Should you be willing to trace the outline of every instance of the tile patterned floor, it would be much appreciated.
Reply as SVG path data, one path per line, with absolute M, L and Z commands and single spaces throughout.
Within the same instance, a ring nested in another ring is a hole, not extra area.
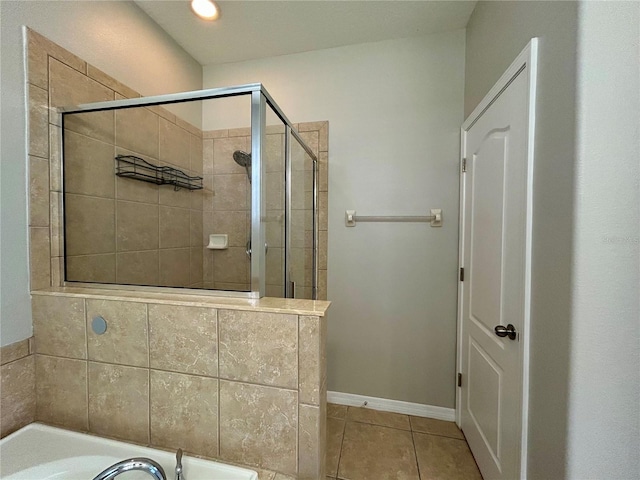
M 454 423 L 424 418 L 372 410 L 367 408 L 351 407 L 329 404 L 327 416 L 327 480 L 341 479 L 346 480 L 482 480 L 481 476 L 462 433 Z

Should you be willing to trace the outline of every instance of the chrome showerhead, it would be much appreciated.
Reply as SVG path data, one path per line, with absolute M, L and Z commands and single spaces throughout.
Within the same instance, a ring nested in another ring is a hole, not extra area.
M 240 150 L 236 150 L 233 154 L 234 161 L 239 165 L 246 168 L 251 166 L 251 154 Z
M 250 184 L 251 182 L 251 154 L 240 150 L 236 150 L 233 154 L 233 158 L 236 163 L 240 166 L 244 167 L 246 171 Z

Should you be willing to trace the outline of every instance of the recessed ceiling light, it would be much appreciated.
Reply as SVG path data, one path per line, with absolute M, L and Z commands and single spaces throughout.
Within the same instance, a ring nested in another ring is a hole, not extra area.
M 191 0 L 191 7 L 194 13 L 201 18 L 207 20 L 216 20 L 219 16 L 219 9 L 217 5 L 211 0 Z

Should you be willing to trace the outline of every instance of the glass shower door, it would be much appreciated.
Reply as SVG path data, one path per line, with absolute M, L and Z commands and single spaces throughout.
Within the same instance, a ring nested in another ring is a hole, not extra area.
M 264 155 L 266 170 L 263 186 L 265 190 L 266 208 L 266 213 L 263 219 L 263 225 L 265 229 L 266 252 L 265 281 L 265 295 L 271 297 L 286 297 L 285 284 L 285 183 L 286 162 L 285 151 L 285 125 L 267 103 L 266 116 L 266 124 L 264 140 Z
M 289 242 L 287 267 L 289 280 L 288 289 L 288 296 L 292 298 L 307 299 L 314 299 L 315 275 L 315 241 L 314 194 L 314 161 L 295 136 L 292 134 L 288 136 L 290 148 L 290 231 L 288 237 Z

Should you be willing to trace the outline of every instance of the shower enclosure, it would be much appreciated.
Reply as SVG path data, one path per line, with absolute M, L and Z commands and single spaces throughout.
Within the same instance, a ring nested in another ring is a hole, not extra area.
M 261 83 L 247 85 L 141 98 L 111 100 L 60 109 L 62 144 L 64 278 L 66 286 L 96 284 L 113 288 L 155 288 L 177 287 L 198 291 L 210 291 L 220 295 L 258 298 L 263 296 L 316 299 L 318 276 L 318 159 Z M 196 101 L 204 113 L 202 127 L 183 121 L 174 106 Z

